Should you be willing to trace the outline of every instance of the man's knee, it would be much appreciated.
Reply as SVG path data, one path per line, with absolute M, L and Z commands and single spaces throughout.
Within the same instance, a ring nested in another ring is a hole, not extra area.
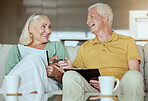
M 80 74 L 75 71 L 68 71 L 64 73 L 63 79 L 64 81 L 67 80 L 71 80 L 76 78 L 77 80 Z
M 141 73 L 139 71 L 135 70 L 130 70 L 126 72 L 125 75 L 127 77 L 133 79 L 131 78 L 135 79 L 133 78 L 138 78 L 143 79 L 143 77 Z
M 141 73 L 139 71 L 135 70 L 131 70 L 127 71 L 123 77 L 124 78 L 126 82 L 134 84 L 139 82 L 143 82 L 143 77 Z
M 121 84 L 123 89 L 123 93 L 129 95 L 144 95 L 144 86 L 143 77 L 141 73 L 139 71 L 135 70 L 129 70 L 129 71 L 125 73 L 125 74 L 121 80 Z

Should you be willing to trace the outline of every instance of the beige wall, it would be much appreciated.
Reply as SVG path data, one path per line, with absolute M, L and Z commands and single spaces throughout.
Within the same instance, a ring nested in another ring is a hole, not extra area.
M 108 4 L 113 8 L 114 16 L 113 28 L 116 29 L 128 29 L 129 27 L 129 10 L 143 10 L 148 9 L 148 0 L 0 0 L 0 13 L 1 11 L 0 18 L 0 43 L 5 43 L 16 44 L 18 41 L 19 36 L 26 20 L 31 13 L 39 12 L 47 14 L 51 20 L 54 32 L 55 31 L 81 31 L 88 32 L 89 30 L 86 24 L 87 10 L 88 6 L 94 3 L 99 2 L 107 3 Z M 28 5 L 27 3 L 29 1 Z
M 24 19 L 24 15 L 25 11 L 21 0 L 1 0 L 0 3 L 0 13 L 1 11 L 0 18 L 0 43 L 11 43 L 13 44 L 17 42 L 15 41 L 17 41 L 20 34 L 21 29 L 23 24 L 25 20 Z

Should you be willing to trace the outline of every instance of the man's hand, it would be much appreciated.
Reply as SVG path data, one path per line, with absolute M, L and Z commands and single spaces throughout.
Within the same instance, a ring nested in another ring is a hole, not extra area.
M 63 61 L 59 61 L 58 63 L 61 68 L 66 69 L 72 69 L 73 68 L 71 64 L 71 62 L 69 58 L 65 58 L 65 60 L 68 62 Z
M 100 87 L 99 82 L 98 80 L 90 80 L 90 85 L 91 85 L 96 88 L 100 91 Z

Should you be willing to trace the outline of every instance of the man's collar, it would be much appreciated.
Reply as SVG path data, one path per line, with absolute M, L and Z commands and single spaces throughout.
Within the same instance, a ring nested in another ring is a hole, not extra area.
M 110 38 L 107 42 L 104 43 L 107 43 L 112 41 L 116 41 L 118 39 L 118 35 L 114 30 Z M 96 36 L 92 41 L 93 46 L 94 44 L 98 44 L 103 42 L 100 42 L 97 38 Z

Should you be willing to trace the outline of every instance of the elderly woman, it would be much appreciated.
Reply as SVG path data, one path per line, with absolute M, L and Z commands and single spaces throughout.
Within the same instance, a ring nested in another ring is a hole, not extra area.
M 15 75 L 20 76 L 21 80 L 19 90 L 19 92 L 24 93 L 42 93 L 55 90 L 59 90 L 61 89 L 61 85 L 63 73 L 63 70 L 59 63 L 50 63 L 50 66 L 46 66 L 44 65 L 42 60 L 37 56 L 33 54 L 28 55 L 22 59 L 17 45 L 11 48 L 7 59 L 6 70 L 6 75 Z M 55 59 L 64 59 L 68 61 L 69 61 L 69 57 L 67 52 L 62 43 L 58 42 L 50 42 L 48 39 L 51 34 L 52 30 L 51 29 L 51 23 L 49 19 L 46 15 L 40 14 L 32 14 L 28 19 L 25 25 L 19 40 L 19 44 L 29 47 L 44 50 L 48 50 L 49 60 L 51 62 Z M 6 86 L 5 88 L 5 79 L 3 82 L 2 88 L 5 93 Z M 62 65 L 67 65 L 65 61 L 63 61 Z

